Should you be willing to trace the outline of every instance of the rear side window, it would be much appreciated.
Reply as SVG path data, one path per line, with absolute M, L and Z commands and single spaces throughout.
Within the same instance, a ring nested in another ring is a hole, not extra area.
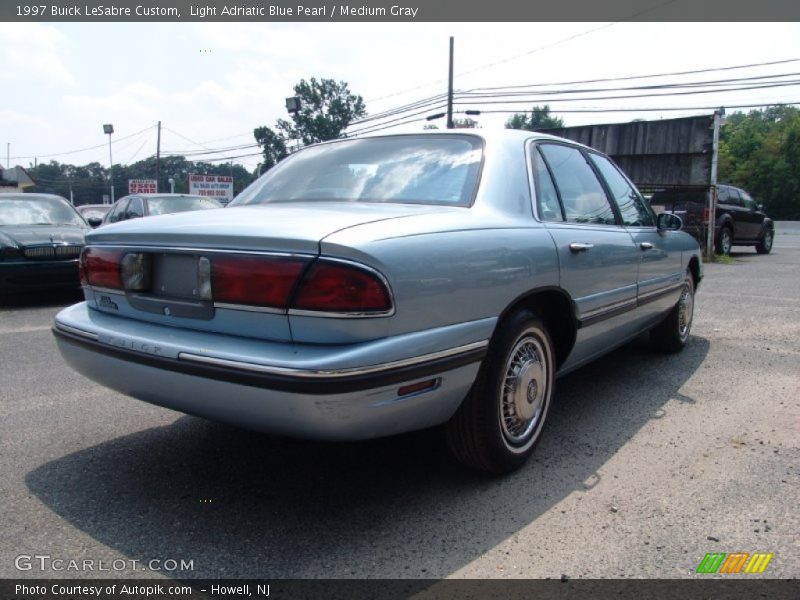
M 139 218 L 144 216 L 144 210 L 142 198 L 136 197 L 130 200 L 127 208 L 125 214 L 125 219 Z
M 552 173 L 561 198 L 565 218 L 567 222 L 615 225 L 616 219 L 612 208 L 600 182 L 579 149 L 559 144 L 542 144 L 540 148 Z
M 471 135 L 433 136 L 406 135 L 377 138 L 352 139 L 314 146 L 301 151 L 278 164 L 240 194 L 229 206 L 283 202 L 334 201 L 403 203 L 466 206 L 470 205 L 476 189 L 483 151 L 481 139 Z
M 613 163 L 605 157 L 594 153 L 588 153 L 591 159 L 605 180 L 622 216 L 623 225 L 630 226 L 650 226 L 654 225 L 652 214 L 645 206 L 637 191 L 631 186 L 627 180 Z
M 536 194 L 538 214 L 542 221 L 564 221 L 564 219 L 561 208 L 556 189 L 546 165 L 538 149 L 535 149 L 533 153 L 533 166 L 536 185 Z
M 734 188 L 726 187 L 720 187 L 720 202 L 728 204 L 735 206 L 743 206 L 743 203 L 739 195 L 739 191 Z

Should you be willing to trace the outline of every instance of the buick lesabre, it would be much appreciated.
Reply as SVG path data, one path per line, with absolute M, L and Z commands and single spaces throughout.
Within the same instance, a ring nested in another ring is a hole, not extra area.
M 80 373 L 123 394 L 187 413 L 284 435 L 331 440 L 367 439 L 442 425 L 454 455 L 469 466 L 496 474 L 518 468 L 535 448 L 552 404 L 556 379 L 648 330 L 656 347 L 674 353 L 689 340 L 695 292 L 703 273 L 698 247 L 673 214 L 654 215 L 630 181 L 607 157 L 587 147 L 531 132 L 501 131 L 492 133 L 438 132 L 340 140 L 307 147 L 284 160 L 247 188 L 227 208 L 123 222 L 89 232 L 80 264 L 85 301 L 57 314 L 53 331 L 64 359 Z

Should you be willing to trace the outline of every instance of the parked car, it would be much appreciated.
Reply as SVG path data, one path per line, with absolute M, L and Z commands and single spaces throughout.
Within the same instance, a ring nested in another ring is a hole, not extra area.
M 108 204 L 88 204 L 77 206 L 76 209 L 92 228 L 98 227 L 102 222 L 105 216 L 109 211 L 112 205 Z
M 718 254 L 729 254 L 733 246 L 755 246 L 757 252 L 761 254 L 771 253 L 774 237 L 774 221 L 766 215 L 762 205 L 756 203 L 745 190 L 729 185 L 717 185 L 717 202 L 715 210 L 715 228 L 714 239 L 715 249 Z M 700 241 L 704 238 L 704 229 L 707 222 L 708 192 L 701 189 L 670 189 L 654 192 L 650 202 L 651 206 L 658 212 L 670 212 L 681 217 L 684 223 L 684 229 Z
M 84 245 L 84 234 L 91 229 L 67 200 L 57 195 L 25 193 L 1 193 L 0 198 L 0 293 L 16 293 L 44 288 L 79 287 L 78 266 L 79 257 Z
M 217 208 L 223 208 L 217 200 L 208 197 L 182 194 L 137 194 L 123 197 L 114 203 L 113 207 L 105 216 L 102 224 L 115 223 L 121 221 L 143 217 Z
M 58 313 L 53 329 L 64 359 L 82 374 L 127 395 L 181 411 L 279 434 L 331 440 L 352 440 L 386 436 L 443 424 L 453 453 L 464 463 L 495 474 L 519 467 L 537 444 L 552 402 L 556 379 L 648 330 L 657 348 L 678 352 L 689 340 L 696 289 L 702 276 L 699 246 L 673 214 L 654 215 L 625 175 L 604 155 L 571 142 L 531 132 L 507 130 L 490 133 L 428 133 L 339 140 L 308 147 L 288 157 L 244 190 L 225 210 L 108 225 L 92 232 L 81 260 L 86 301 Z

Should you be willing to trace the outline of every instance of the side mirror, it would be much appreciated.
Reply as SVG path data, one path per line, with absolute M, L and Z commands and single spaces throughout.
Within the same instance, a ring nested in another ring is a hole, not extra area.
M 759 203 L 758 205 L 757 203 L 757 209 L 762 212 L 765 212 L 765 208 L 763 204 Z
M 681 218 L 671 213 L 664 212 L 657 215 L 657 228 L 659 231 L 668 230 L 680 230 L 683 225 Z
M 93 228 L 97 228 L 102 222 L 102 218 L 96 217 L 89 217 L 87 220 L 88 224 Z

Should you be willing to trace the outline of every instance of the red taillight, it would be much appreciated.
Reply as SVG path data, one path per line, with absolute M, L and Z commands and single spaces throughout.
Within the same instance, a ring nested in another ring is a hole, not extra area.
M 214 302 L 258 306 L 267 306 L 286 309 L 290 295 L 298 278 L 307 264 L 307 260 L 291 259 L 236 257 L 214 257 L 211 262 L 211 280 L 212 294 Z
M 122 251 L 90 247 L 86 247 L 81 254 L 80 263 L 81 284 L 114 289 L 122 289 L 121 268 Z
M 304 279 L 291 307 L 302 310 L 333 312 L 385 312 L 391 310 L 391 302 L 388 290 L 380 277 L 369 271 L 353 266 L 321 261 L 313 265 Z

